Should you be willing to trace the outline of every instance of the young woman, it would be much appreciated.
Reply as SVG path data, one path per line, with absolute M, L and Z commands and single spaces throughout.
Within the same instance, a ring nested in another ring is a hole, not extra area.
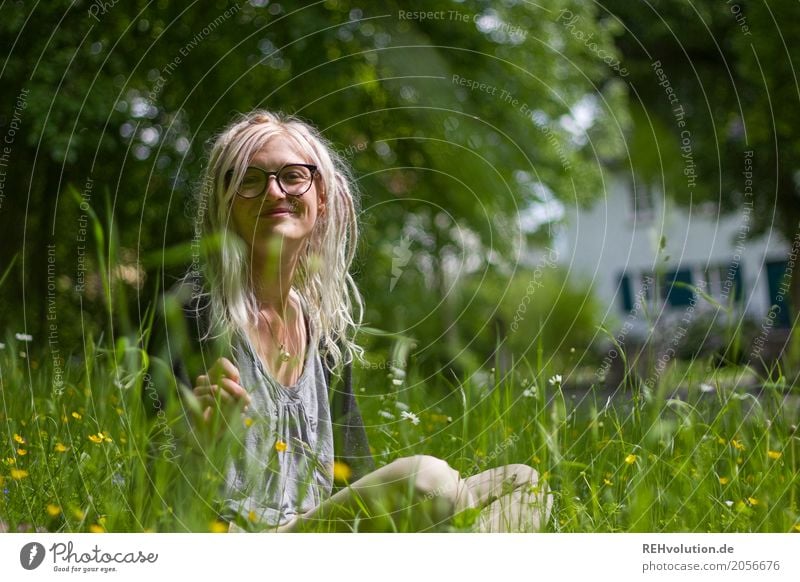
M 210 328 L 227 330 L 231 337 L 230 356 L 217 359 L 206 372 L 193 378 L 193 391 L 203 411 L 197 422 L 211 424 L 217 415 L 233 411 L 244 416 L 242 454 L 232 460 L 228 471 L 225 503 L 231 531 L 253 530 L 292 531 L 391 531 L 397 527 L 418 531 L 440 530 L 464 509 L 481 508 L 476 531 L 536 531 L 546 522 L 552 500 L 532 467 L 520 464 L 498 467 L 464 479 L 443 460 L 424 454 L 399 459 L 375 470 L 350 380 L 351 362 L 364 352 L 351 339 L 364 309 L 349 270 L 357 242 L 357 197 L 347 166 L 315 128 L 296 118 L 259 109 L 237 119 L 218 136 L 212 146 L 204 180 L 203 229 L 207 234 L 221 234 L 221 243 L 203 266 L 205 287 L 191 313 Z M 348 485 L 333 493 L 334 470 L 352 473 Z M 331 370 L 344 369 L 342 389 L 333 390 Z

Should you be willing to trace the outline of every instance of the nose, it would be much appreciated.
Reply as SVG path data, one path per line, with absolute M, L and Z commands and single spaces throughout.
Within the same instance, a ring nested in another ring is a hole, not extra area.
M 267 196 L 285 198 L 286 194 L 282 190 L 279 183 L 276 175 L 269 175 L 267 178 L 267 183 L 266 192 Z

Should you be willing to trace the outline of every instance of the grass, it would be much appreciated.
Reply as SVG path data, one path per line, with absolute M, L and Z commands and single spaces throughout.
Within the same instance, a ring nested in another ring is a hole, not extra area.
M 461 380 L 444 375 L 423 379 L 413 362 L 404 370 L 357 368 L 355 385 L 378 465 L 399 457 L 425 452 L 445 459 L 465 476 L 502 464 L 520 462 L 532 464 L 554 492 L 555 508 L 548 532 L 800 532 L 798 500 L 798 399 L 780 378 L 762 379 L 758 394 L 728 378 L 726 384 L 700 386 L 712 376 L 703 362 L 667 367 L 651 390 L 635 384 L 613 395 L 596 385 L 583 392 L 569 390 L 569 376 L 560 382 L 541 360 L 541 350 L 535 363 L 520 360 L 502 378 L 493 371 Z M 39 528 L 49 531 L 215 531 L 221 528 L 214 499 L 223 481 L 226 443 L 200 454 L 192 446 L 178 398 L 168 399 L 164 411 L 154 415 L 147 399 L 155 388 L 140 349 L 123 337 L 113 347 L 89 337 L 82 357 L 65 364 L 62 391 L 53 388 L 53 369 L 46 350 L 9 336 L 0 352 L 0 418 L 4 427 L 0 447 L 0 519 L 9 531 Z
M 354 384 L 377 465 L 412 454 L 429 454 L 445 459 L 465 477 L 505 463 L 529 463 L 554 492 L 554 512 L 546 531 L 561 532 L 800 532 L 798 470 L 800 398 L 796 389 L 781 375 L 760 379 L 754 369 L 729 365 L 722 373 L 710 359 L 671 363 L 656 373 L 625 375 L 623 387 L 612 393 L 596 383 L 583 390 L 575 389 L 575 378 L 595 378 L 591 371 L 554 369 L 540 344 L 532 360 L 518 359 L 507 372 L 479 369 L 458 379 L 448 371 L 425 377 L 414 360 L 407 364 L 410 343 L 398 340 L 389 354 L 369 350 L 370 366 L 354 366 Z M 111 304 L 112 295 L 124 304 L 124 293 L 111 293 L 117 243 L 92 212 L 97 255 L 108 321 L 120 320 L 115 341 L 84 334 L 82 352 L 57 364 L 42 339 L 15 335 L 9 330 L 0 350 L 0 530 L 77 532 L 224 531 L 216 499 L 222 487 L 230 448 L 246 426 L 237 426 L 215 445 L 201 449 L 176 392 L 175 380 L 144 353 L 138 338 L 149 337 L 151 321 L 133 333 L 124 310 Z M 618 344 L 620 362 L 629 358 Z

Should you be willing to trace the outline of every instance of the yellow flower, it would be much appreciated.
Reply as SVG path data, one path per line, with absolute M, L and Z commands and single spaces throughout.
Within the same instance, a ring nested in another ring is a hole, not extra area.
M 283 452 L 287 450 L 287 445 L 285 442 L 281 440 L 277 440 L 275 444 L 275 449 L 279 452 Z
M 768 457 L 773 460 L 777 460 L 781 458 L 782 454 L 781 452 L 777 451 L 768 451 Z
M 603 479 L 605 485 L 609 486 L 613 485 L 613 482 L 606 478 Z
M 253 419 L 250 417 L 246 417 L 244 420 L 244 424 L 247 428 L 251 427 L 253 423 Z
M 77 412 L 73 412 L 72 411 L 71 416 L 77 420 L 79 420 L 83 417 Z
M 105 531 L 104 527 L 100 525 L 96 524 L 92 524 L 91 526 L 90 524 L 89 531 L 92 533 L 104 533 Z
M 18 455 L 22 456 L 27 455 L 27 451 L 26 449 L 18 448 L 16 452 L 17 452 Z
M 794 529 L 799 532 L 800 532 L 800 523 L 794 525 Z
M 63 453 L 67 451 L 69 449 L 65 445 L 59 442 L 54 447 L 55 451 L 59 453 Z
M 719 482 L 721 485 L 725 485 L 729 483 L 729 478 L 727 477 L 719 477 Z
M 759 504 L 760 503 L 759 500 L 753 497 L 748 497 L 747 500 L 750 504 L 754 506 Z
M 633 454 L 628 454 L 625 459 L 625 463 L 630 464 L 634 464 L 638 458 L 637 455 Z
M 16 463 L 16 459 L 13 457 L 7 457 L 4 461 L 7 465 L 11 465 Z
M 721 437 L 719 437 L 717 442 L 722 445 L 726 444 L 726 440 Z
M 47 512 L 51 517 L 55 517 L 57 516 L 61 513 L 61 509 L 58 505 L 52 504 L 48 504 L 46 508 Z
M 72 509 L 72 514 L 75 519 L 81 521 L 84 519 L 85 515 L 79 508 L 76 508 Z
M 10 474 L 12 478 L 16 480 L 20 480 L 25 478 L 29 476 L 29 475 L 28 471 L 19 469 L 11 469 Z
M 214 520 L 210 525 L 210 531 L 213 533 L 224 533 L 228 532 L 229 527 L 226 523 L 219 521 Z
M 25 444 L 25 439 L 21 436 L 20 435 L 15 433 L 13 437 L 16 442 L 20 444 Z
M 345 463 L 338 461 L 334 461 L 333 470 L 334 481 L 345 482 L 351 477 L 352 471 L 350 467 Z
M 257 515 L 254 510 L 250 510 L 248 514 L 248 520 L 252 522 L 256 522 L 257 520 Z
M 745 450 L 745 446 L 740 442 L 742 441 L 737 441 L 736 439 L 732 439 L 731 442 L 732 446 L 738 450 Z
M 93 434 L 88 437 L 92 442 L 96 444 L 100 444 L 102 443 L 104 439 L 102 434 L 98 432 L 98 436 Z

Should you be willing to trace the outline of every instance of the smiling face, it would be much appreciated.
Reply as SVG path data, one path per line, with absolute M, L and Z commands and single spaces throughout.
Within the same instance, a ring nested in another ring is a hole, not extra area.
M 234 196 L 231 211 L 231 219 L 233 228 L 245 242 L 251 250 L 266 249 L 266 245 L 279 239 L 282 248 L 300 248 L 311 233 L 319 215 L 324 212 L 324 197 L 319 176 L 315 175 L 310 189 L 301 196 L 292 196 L 284 193 L 278 185 L 277 179 L 273 176 L 268 179 L 266 192 L 260 196 L 250 199 Z M 295 143 L 285 136 L 274 136 L 253 156 L 248 165 L 262 169 L 268 172 L 275 172 L 289 164 L 314 164 Z

